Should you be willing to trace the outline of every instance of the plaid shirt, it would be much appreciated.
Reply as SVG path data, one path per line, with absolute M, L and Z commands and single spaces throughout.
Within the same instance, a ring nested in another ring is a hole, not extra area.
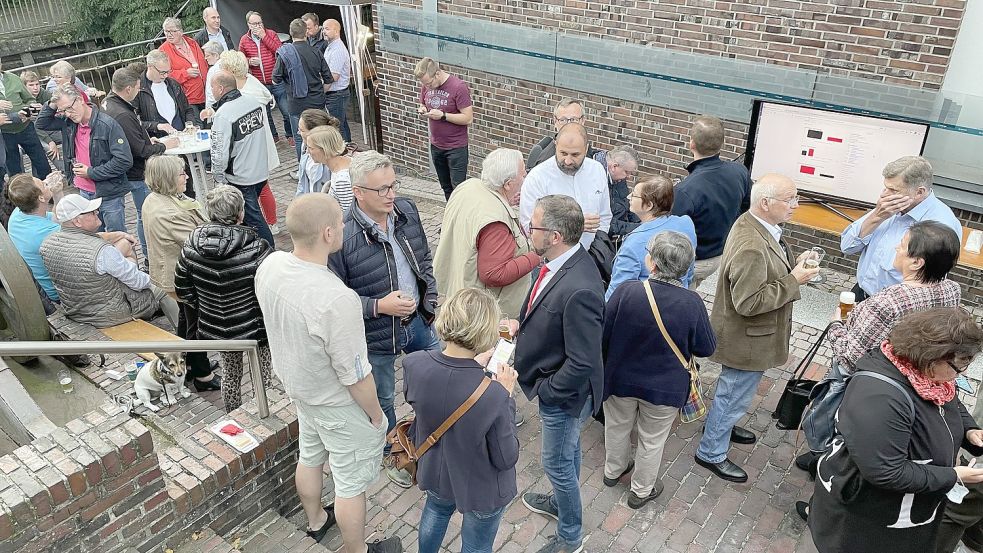
M 846 371 L 850 373 L 854 372 L 856 361 L 870 350 L 879 347 L 882 341 L 886 340 L 891 329 L 903 316 L 916 311 L 937 307 L 955 307 L 960 304 L 961 290 L 958 283 L 945 279 L 937 283 L 926 286 L 914 286 L 904 283 L 891 286 L 857 304 L 848 317 L 845 323 L 834 323 L 828 334 L 830 345 L 835 356 Z

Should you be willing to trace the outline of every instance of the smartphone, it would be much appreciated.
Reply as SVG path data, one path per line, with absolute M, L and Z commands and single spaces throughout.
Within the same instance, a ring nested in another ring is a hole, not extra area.
M 956 387 L 961 391 L 972 396 L 976 396 L 976 390 L 972 386 L 968 379 L 964 376 L 958 376 L 955 381 Z
M 500 338 L 486 367 L 486 371 L 497 375 L 501 367 L 510 363 L 515 349 L 515 344 L 512 342 L 503 338 Z

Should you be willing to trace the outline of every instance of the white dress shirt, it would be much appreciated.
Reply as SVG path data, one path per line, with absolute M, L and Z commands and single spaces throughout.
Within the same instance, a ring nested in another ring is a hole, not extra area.
M 567 261 L 571 257 L 580 249 L 580 244 L 577 244 L 553 260 L 547 262 L 546 265 L 550 270 L 545 274 L 536 291 L 535 295 L 531 297 L 531 302 L 534 303 L 549 282 L 557 272 Z
M 597 161 L 587 158 L 575 175 L 569 175 L 561 171 L 553 158 L 541 163 L 531 170 L 525 180 L 521 190 L 519 215 L 521 224 L 528 233 L 531 217 L 537 200 L 542 197 L 557 194 L 570 196 L 574 198 L 585 214 L 592 213 L 600 216 L 599 230 L 608 232 L 612 217 L 606 169 Z M 579 243 L 586 249 L 589 248 L 594 239 L 594 232 L 584 232 Z

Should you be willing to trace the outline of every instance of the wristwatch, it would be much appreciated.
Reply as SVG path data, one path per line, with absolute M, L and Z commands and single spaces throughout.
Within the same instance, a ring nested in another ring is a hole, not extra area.
M 447 121 L 447 116 L 446 112 L 442 111 L 442 115 L 440 119 L 443 121 Z

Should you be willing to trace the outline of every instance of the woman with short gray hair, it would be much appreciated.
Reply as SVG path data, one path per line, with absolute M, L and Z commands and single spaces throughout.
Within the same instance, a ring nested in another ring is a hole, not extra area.
M 605 368 L 604 402 L 605 424 L 605 447 L 604 484 L 609 487 L 616 486 L 621 478 L 634 470 L 627 502 L 629 507 L 637 509 L 660 495 L 665 487 L 659 478 L 664 446 L 680 408 L 687 402 L 691 377 L 688 366 L 683 365 L 674 348 L 686 359 L 709 356 L 715 349 L 716 341 L 702 297 L 683 286 L 681 280 L 692 264 L 695 252 L 689 237 L 677 231 L 662 231 L 648 241 L 645 258 L 649 274 L 647 280 L 625 282 L 613 293 L 606 307 L 602 342 Z M 632 459 L 630 437 L 632 430 L 638 431 L 637 449 Z
M 209 190 L 205 201 L 211 221 L 196 228 L 184 244 L 175 271 L 175 285 L 177 294 L 193 318 L 189 328 L 194 329 L 188 339 L 232 340 L 259 340 L 259 357 L 264 386 L 269 387 L 271 382 L 271 358 L 262 315 L 255 293 L 254 278 L 259 265 L 273 249 L 253 228 L 242 224 L 244 216 L 244 199 L 241 192 L 233 186 L 221 184 Z M 244 352 L 221 352 L 224 371 L 221 387 L 226 409 L 229 413 L 243 403 L 240 394 Z

